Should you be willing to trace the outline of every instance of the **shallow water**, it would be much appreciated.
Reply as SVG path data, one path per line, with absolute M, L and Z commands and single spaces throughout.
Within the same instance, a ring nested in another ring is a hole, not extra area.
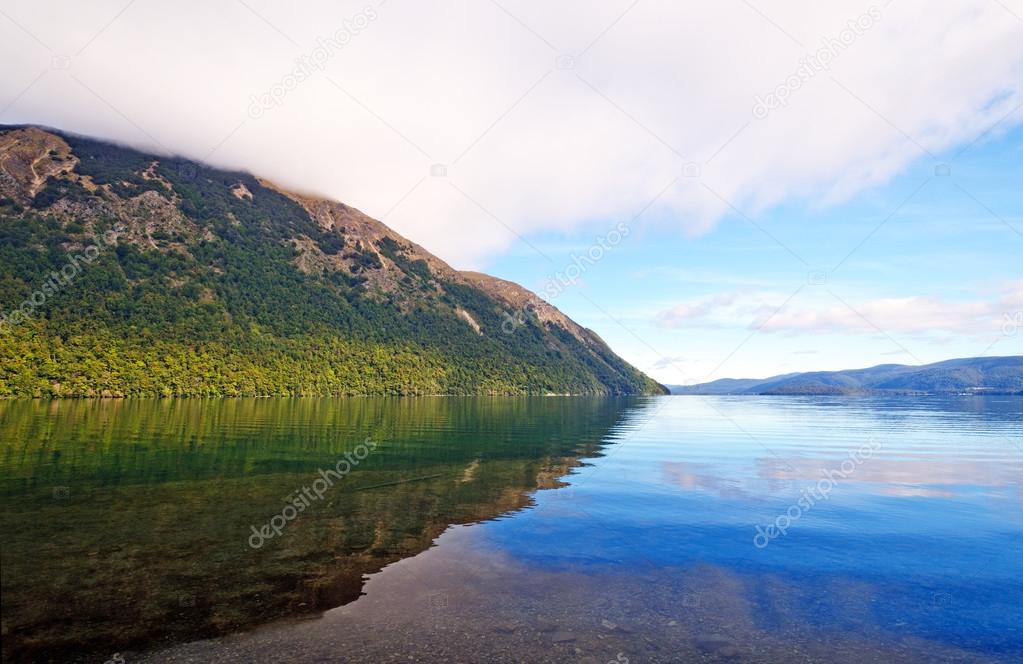
M 627 399 L 545 398 L 22 402 L 0 403 L 4 654 L 11 661 L 146 661 L 479 661 L 1022 662 L 1023 658 L 1023 398 L 887 399 L 714 397 L 666 397 Z M 277 517 L 308 486 L 301 510 Z M 314 482 L 333 468 L 332 486 Z

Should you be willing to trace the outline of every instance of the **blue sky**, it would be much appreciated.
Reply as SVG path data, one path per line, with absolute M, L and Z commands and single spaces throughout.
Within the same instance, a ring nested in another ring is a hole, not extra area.
M 746 219 L 733 212 L 709 232 L 692 237 L 678 231 L 669 211 L 656 213 L 585 272 L 577 283 L 550 300 L 582 324 L 596 330 L 621 354 L 662 381 L 681 382 L 733 377 L 758 377 L 794 371 L 845 369 L 884 363 L 924 363 L 956 357 L 1023 354 L 1023 324 L 1014 335 L 1023 307 L 1023 129 L 996 131 L 987 138 L 932 157 L 922 155 L 888 184 L 863 191 L 849 201 L 828 207 L 791 204 L 769 209 Z M 590 248 L 617 220 L 594 220 L 574 234 L 531 234 L 489 265 L 490 271 L 541 292 L 548 279 Z M 833 322 L 784 320 L 786 313 L 819 313 L 837 309 L 860 321 L 863 329 L 843 329 L 844 315 Z M 691 307 L 674 326 L 665 323 L 663 317 L 679 305 Z M 781 304 L 776 328 L 759 326 Z M 938 164 L 948 164 L 950 175 L 935 175 Z M 880 307 L 878 300 L 917 299 Z M 544 259 L 530 244 L 554 259 Z M 768 309 L 750 311 L 760 303 Z

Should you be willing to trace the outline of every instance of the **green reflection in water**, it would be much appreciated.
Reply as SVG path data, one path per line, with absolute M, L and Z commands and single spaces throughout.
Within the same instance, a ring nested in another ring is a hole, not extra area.
M 320 611 L 358 598 L 365 575 L 427 548 L 449 525 L 492 518 L 528 504 L 528 490 L 551 487 L 578 459 L 597 454 L 606 435 L 637 402 L 631 399 L 585 398 L 370 398 L 362 399 L 283 399 L 0 402 L 0 493 L 3 497 L 2 532 L 3 634 L 6 660 L 85 660 L 119 651 L 238 631 L 279 617 Z M 257 551 L 248 544 L 251 532 L 282 512 L 287 499 L 370 440 L 376 448 Z

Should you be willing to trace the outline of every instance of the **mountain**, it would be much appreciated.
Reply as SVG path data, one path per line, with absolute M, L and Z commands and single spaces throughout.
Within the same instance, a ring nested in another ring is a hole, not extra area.
M 672 394 L 748 394 L 767 395 L 832 394 L 847 395 L 870 394 L 1023 394 L 1023 356 L 954 359 L 922 366 L 887 364 L 864 369 L 829 372 L 792 373 L 763 379 L 723 379 L 703 384 L 688 386 L 669 386 Z
M 0 396 L 148 396 L 426 394 L 610 394 L 663 393 L 667 390 L 618 357 L 599 337 L 519 285 L 478 273 L 460 272 L 377 221 L 344 204 L 290 192 L 249 173 L 225 171 L 181 157 L 147 154 L 122 146 L 38 127 L 4 126 L 0 128 Z

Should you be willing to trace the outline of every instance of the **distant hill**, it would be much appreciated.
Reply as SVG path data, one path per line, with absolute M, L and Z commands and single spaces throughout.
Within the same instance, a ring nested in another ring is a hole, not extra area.
M 763 379 L 725 379 L 691 386 L 669 385 L 672 394 L 812 395 L 927 394 L 1023 394 L 1023 356 L 954 359 L 922 366 L 887 364 L 864 369 L 829 372 L 792 373 Z
M 249 173 L 224 171 L 180 157 L 148 154 L 109 143 L 37 127 L 0 127 L 0 397 L 181 396 L 258 395 L 579 394 L 666 393 L 666 389 L 620 358 L 595 334 L 519 285 L 482 274 L 461 272 L 367 215 L 342 203 L 290 192 Z

